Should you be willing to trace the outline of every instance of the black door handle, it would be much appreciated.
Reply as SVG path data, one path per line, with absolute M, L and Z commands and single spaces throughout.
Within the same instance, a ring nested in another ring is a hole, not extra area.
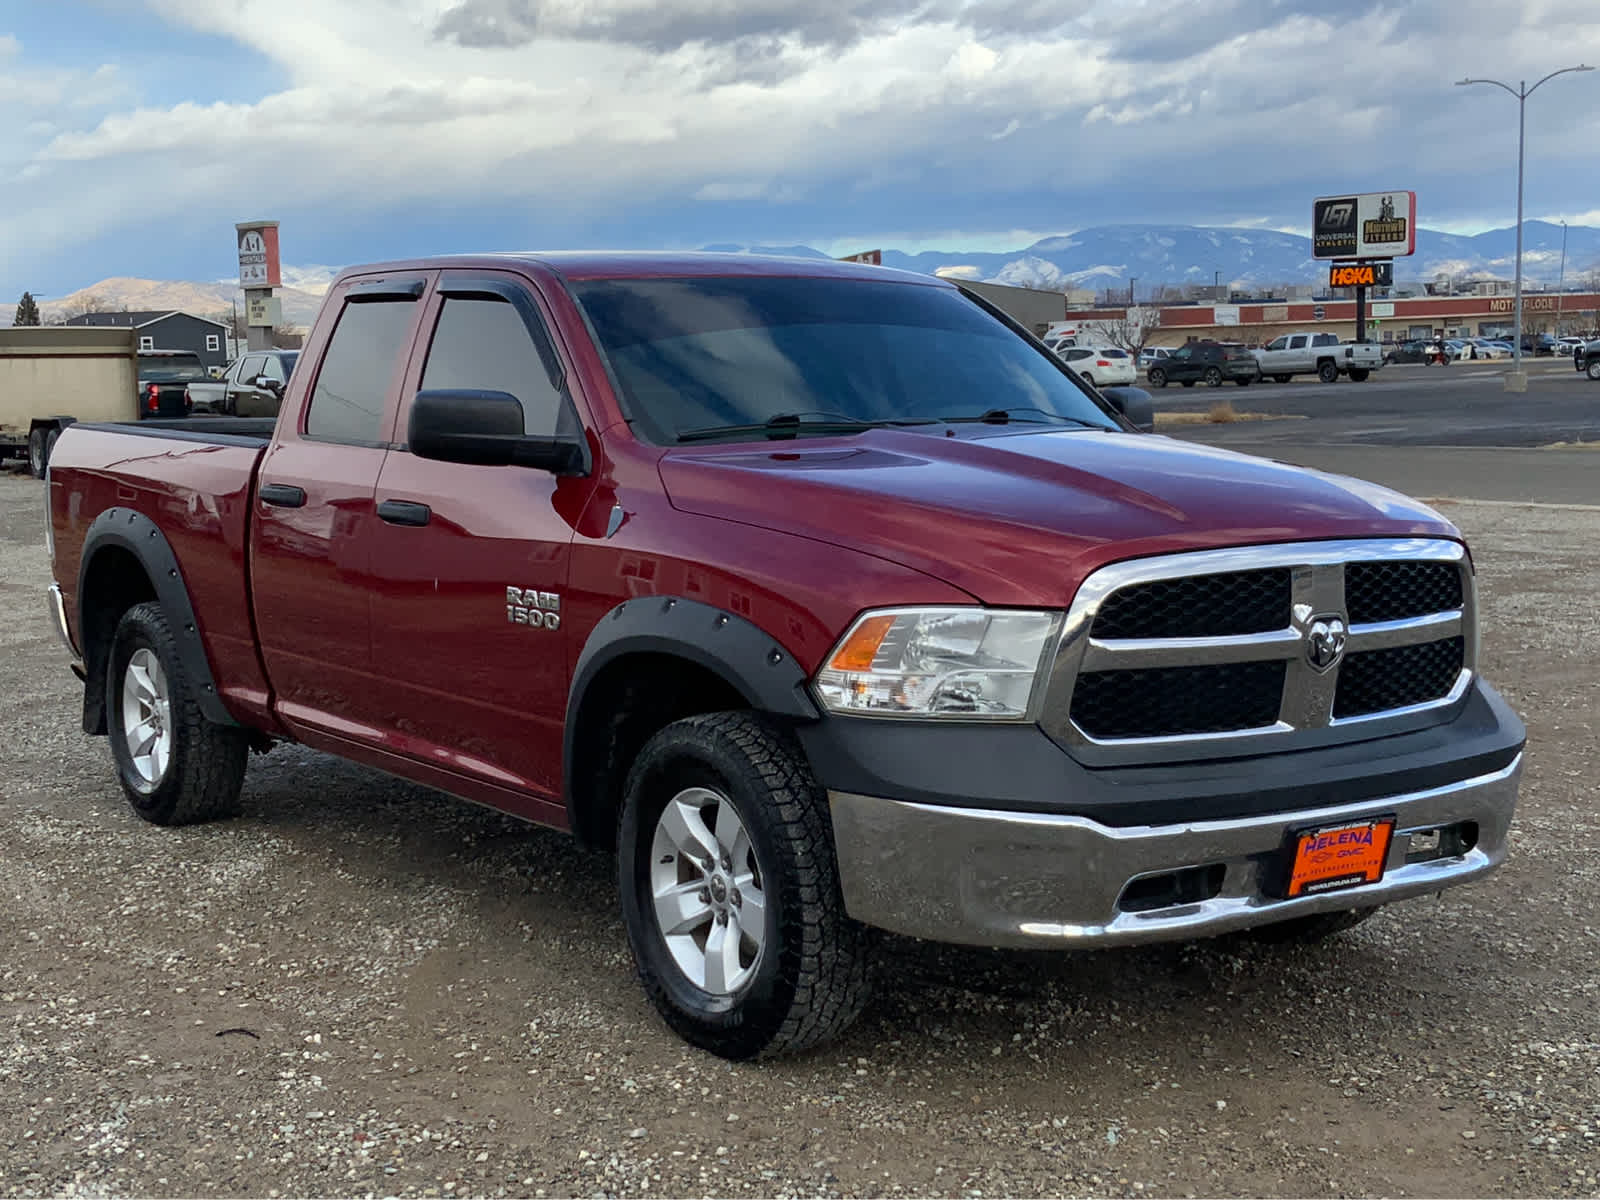
M 431 521 L 431 509 L 425 504 L 402 500 L 387 500 L 379 503 L 377 507 L 377 515 L 387 523 L 406 526 L 425 526 Z
M 298 508 L 304 505 L 307 497 L 304 489 L 297 486 L 278 484 L 267 484 L 260 486 L 258 494 L 261 500 L 267 504 L 282 507 Z

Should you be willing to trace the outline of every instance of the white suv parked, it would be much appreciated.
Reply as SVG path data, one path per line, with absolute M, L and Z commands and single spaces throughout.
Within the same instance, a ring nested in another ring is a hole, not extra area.
M 1134 358 L 1127 351 L 1116 348 L 1095 348 L 1078 346 L 1059 348 L 1057 353 L 1077 375 L 1092 386 L 1122 386 L 1135 384 L 1137 372 Z

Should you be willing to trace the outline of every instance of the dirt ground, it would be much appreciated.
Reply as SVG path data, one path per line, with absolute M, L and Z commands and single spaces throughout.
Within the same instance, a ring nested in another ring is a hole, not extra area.
M 554 834 L 296 747 L 253 760 L 240 820 L 171 832 L 141 823 L 120 798 L 106 742 L 79 733 L 80 690 L 47 623 L 40 484 L 11 473 L 0 481 L 0 721 L 8 731 L 0 789 L 0 1195 L 485 1195 L 1572 1195 L 1600 1193 L 1600 949 L 1595 648 L 1600 645 L 1600 510 L 1441 504 L 1470 536 L 1481 579 L 1485 672 L 1528 721 L 1531 746 L 1508 865 L 1478 885 L 1400 904 L 1321 948 L 1282 950 L 1243 939 L 1058 956 L 982 953 L 891 940 L 881 958 L 874 1001 L 844 1041 L 800 1058 L 735 1067 L 685 1047 L 652 1015 L 632 978 L 610 864 Z

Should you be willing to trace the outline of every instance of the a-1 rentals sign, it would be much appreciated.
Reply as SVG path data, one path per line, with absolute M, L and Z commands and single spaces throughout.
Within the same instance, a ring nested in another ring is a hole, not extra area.
M 1313 254 L 1318 259 L 1385 258 L 1412 255 L 1415 249 L 1416 225 L 1416 197 L 1414 191 L 1388 191 L 1374 193 L 1316 198 L 1313 205 Z

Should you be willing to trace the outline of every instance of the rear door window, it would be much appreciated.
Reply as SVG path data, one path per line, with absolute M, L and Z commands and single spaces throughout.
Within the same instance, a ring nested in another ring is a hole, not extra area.
M 324 355 L 307 412 L 305 436 L 322 440 L 369 445 L 381 443 L 387 400 L 409 342 L 408 337 L 416 306 L 416 298 L 377 298 L 347 302 Z

